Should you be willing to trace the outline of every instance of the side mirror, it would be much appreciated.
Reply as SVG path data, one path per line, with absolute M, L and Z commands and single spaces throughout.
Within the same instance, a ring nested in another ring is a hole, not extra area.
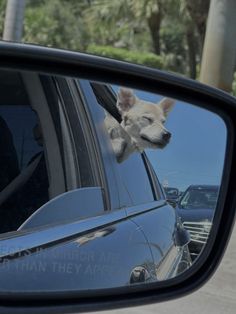
M 176 207 L 177 204 L 179 199 L 179 190 L 176 188 L 168 187 L 164 187 L 164 189 L 166 196 L 167 201 L 171 206 Z
M 166 199 L 169 204 L 175 208 L 176 206 L 178 201 L 177 200 L 169 199 L 168 198 Z
M 94 56 L 62 50 L 10 43 L 0 43 L 0 269 L 0 299 L 6 308 L 12 309 L 13 301 L 25 313 L 28 305 L 45 313 L 59 309 L 63 312 L 92 311 L 171 300 L 191 292 L 202 286 L 216 270 L 229 240 L 235 217 L 235 171 L 234 163 L 236 159 L 236 101 L 234 97 L 205 85 L 179 76 L 132 64 Z M 185 191 L 183 197 L 188 207 L 183 209 L 178 206 L 180 191 Z M 201 247 L 196 253 L 192 251 L 195 246 Z

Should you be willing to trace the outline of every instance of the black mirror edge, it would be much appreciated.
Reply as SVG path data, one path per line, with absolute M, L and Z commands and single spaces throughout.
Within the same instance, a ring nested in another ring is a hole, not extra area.
M 231 160 L 236 160 L 235 134 L 236 130 L 236 99 L 230 95 L 192 80 L 168 73 L 145 67 L 114 60 L 74 52 L 28 45 L 6 43 L 0 42 L 0 68 L 24 71 L 37 71 L 41 73 L 51 73 L 59 75 L 76 76 L 90 80 L 103 81 L 121 85 L 125 80 L 125 85 L 142 89 L 151 92 L 155 92 L 195 104 L 219 114 L 225 122 L 228 132 L 228 137 L 224 171 L 218 204 L 217 214 L 213 222 L 214 227 L 205 249 L 198 262 L 190 269 L 180 276 L 162 283 L 145 284 L 144 286 L 132 286 L 127 292 L 127 288 L 115 288 L 94 292 L 92 297 L 69 291 L 63 294 L 45 295 L 28 295 L 0 294 L 1 305 L 0 313 L 27 313 L 52 313 L 70 313 L 95 311 L 142 305 L 169 300 L 189 294 L 202 286 L 214 273 L 222 258 L 231 234 L 235 217 L 236 194 L 235 165 Z M 12 302 L 14 299 L 14 307 Z

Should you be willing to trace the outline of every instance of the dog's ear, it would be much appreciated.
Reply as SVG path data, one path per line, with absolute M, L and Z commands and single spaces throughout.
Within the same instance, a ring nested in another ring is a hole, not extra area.
M 163 98 L 159 104 L 159 105 L 162 109 L 165 116 L 166 117 L 172 109 L 174 105 L 175 102 L 176 101 L 170 98 Z
M 136 98 L 132 89 L 121 87 L 118 92 L 117 99 L 117 107 L 121 113 L 124 112 L 129 111 L 133 106 L 135 102 Z

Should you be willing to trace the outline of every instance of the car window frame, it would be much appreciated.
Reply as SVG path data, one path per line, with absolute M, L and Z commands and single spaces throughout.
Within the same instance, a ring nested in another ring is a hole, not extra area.
M 40 122 L 42 126 L 42 132 L 45 140 L 44 146 L 44 150 L 49 180 L 49 195 L 50 199 L 65 192 L 66 192 L 66 185 L 63 167 L 63 162 L 57 135 L 51 112 L 50 111 L 48 103 L 48 99 L 45 94 L 38 73 L 20 72 L 32 107 L 36 112 L 38 116 Z
M 166 198 L 161 185 L 158 178 L 157 174 L 152 165 L 147 155 L 144 150 L 143 154 L 142 152 L 142 157 L 144 161 L 145 167 L 146 165 L 147 172 L 149 176 L 150 179 L 153 183 L 152 187 L 154 192 L 153 192 L 156 197 L 156 201 L 161 200 L 165 200 Z
M 71 144 L 73 147 L 73 151 L 75 166 L 75 170 L 77 173 L 77 183 L 76 188 L 94 187 L 99 185 L 98 179 L 96 181 L 95 169 L 93 169 L 91 157 L 93 154 L 89 152 L 89 142 L 86 138 L 87 129 L 87 125 L 82 123 L 83 118 L 82 116 L 83 114 L 81 110 L 78 111 L 76 105 L 80 100 L 78 96 L 75 92 L 73 86 L 73 82 L 70 78 L 53 76 L 53 79 L 57 90 L 63 104 L 64 111 L 67 118 L 67 124 L 70 131 L 70 136 Z M 84 169 L 89 169 L 89 179 L 87 183 L 83 184 Z M 84 155 L 80 154 L 82 149 L 83 154 Z
M 46 75 L 39 75 L 40 81 L 42 85 L 45 95 L 49 105 L 49 109 L 51 113 L 54 126 L 56 131 L 62 160 L 63 164 L 63 169 L 65 181 L 65 191 L 69 191 L 78 187 L 78 172 L 76 168 L 76 163 L 74 159 L 75 154 L 74 153 L 73 139 L 71 135 L 71 131 L 65 106 L 64 100 L 61 95 L 60 89 L 58 89 L 54 81 L 54 77 Z
M 107 148 L 103 137 L 100 135 L 99 128 L 104 126 L 100 122 L 104 120 L 104 113 L 99 106 L 93 106 L 97 101 L 95 96 L 90 85 L 89 81 L 77 78 L 76 79 L 72 79 L 72 83 L 78 98 L 78 100 L 76 103 L 76 107 L 82 118 L 83 127 L 86 131 L 85 137 L 89 148 L 89 153 L 91 157 L 93 167 L 98 186 L 102 188 L 104 192 L 104 205 L 105 211 L 110 211 L 119 208 L 119 196 L 117 192 L 117 183 L 116 178 L 114 175 L 114 170 L 112 166 L 110 156 L 104 157 Z

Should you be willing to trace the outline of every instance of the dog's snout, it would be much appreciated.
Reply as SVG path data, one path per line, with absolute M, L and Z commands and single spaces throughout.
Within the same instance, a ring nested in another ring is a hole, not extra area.
M 171 136 L 171 133 L 169 132 L 165 132 L 163 135 L 163 140 L 167 141 L 170 140 Z

